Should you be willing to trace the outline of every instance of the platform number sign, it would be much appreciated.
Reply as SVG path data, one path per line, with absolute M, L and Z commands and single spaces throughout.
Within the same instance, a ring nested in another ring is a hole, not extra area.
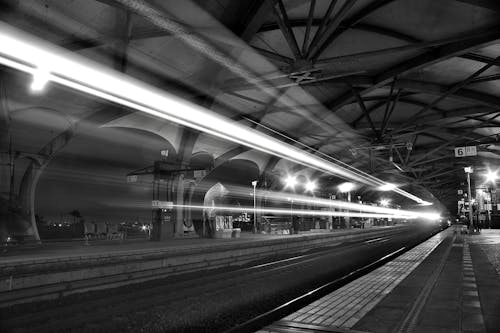
M 476 156 L 477 154 L 477 150 L 476 146 L 467 146 L 463 147 L 455 147 L 455 157 L 459 157 Z

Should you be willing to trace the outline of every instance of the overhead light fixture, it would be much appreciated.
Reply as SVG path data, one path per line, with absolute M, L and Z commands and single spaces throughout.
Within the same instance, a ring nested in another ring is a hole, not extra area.
M 317 186 L 315 182 L 313 181 L 309 181 L 307 182 L 305 187 L 306 191 L 310 192 L 314 192 Z
M 381 206 L 386 207 L 389 205 L 390 201 L 389 199 L 381 199 L 380 202 Z
M 37 76 L 41 69 L 47 71 L 44 78 L 37 77 L 33 88 L 38 89 L 49 81 L 140 111 L 255 149 L 317 170 L 372 186 L 379 186 L 384 183 L 377 178 L 350 167 L 337 164 L 314 155 L 233 121 L 195 104 L 183 100 L 153 86 L 111 69 L 23 32 L 0 21 L 0 64 Z M 395 192 L 417 202 L 421 199 L 410 193 L 396 188 Z
M 285 178 L 285 187 L 288 187 L 294 189 L 297 183 L 297 181 L 295 177 L 290 175 Z

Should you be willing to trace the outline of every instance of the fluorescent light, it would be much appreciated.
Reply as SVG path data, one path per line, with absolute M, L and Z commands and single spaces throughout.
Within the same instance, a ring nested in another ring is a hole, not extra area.
M 173 122 L 240 144 L 334 175 L 349 179 L 372 186 L 380 186 L 384 182 L 367 174 L 344 167 L 318 157 L 219 115 L 213 112 L 169 94 L 162 90 L 63 49 L 27 34 L 4 23 L 0 23 L 0 63 L 34 75 L 40 75 L 41 68 L 46 71 L 45 78 L 36 82 L 34 87 L 38 89 L 43 86 L 43 81 L 52 81 L 60 84 Z M 420 198 L 396 188 L 395 192 L 419 202 Z

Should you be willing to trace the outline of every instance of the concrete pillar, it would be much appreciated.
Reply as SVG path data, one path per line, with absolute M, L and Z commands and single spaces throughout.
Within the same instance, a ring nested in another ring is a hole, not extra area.
M 25 172 L 21 181 L 19 192 L 19 198 L 22 209 L 22 215 L 25 220 L 25 231 L 28 236 L 32 236 L 36 241 L 40 241 L 35 216 L 35 200 L 36 188 L 40 177 L 48 162 L 41 164 L 35 161 L 32 161 Z
M 173 195 L 174 203 L 178 205 L 183 205 L 184 203 L 185 186 L 184 185 L 184 175 L 180 173 L 180 175 L 176 177 L 174 189 L 176 193 Z M 174 211 L 175 211 L 174 230 L 174 234 L 176 237 L 183 236 L 184 232 L 184 228 L 183 223 L 185 216 L 184 212 L 185 212 L 184 208 L 175 208 Z
M 10 218 L 9 214 L 10 202 L 10 192 L 11 190 L 10 185 L 12 161 L 10 154 L 5 153 L 9 151 L 10 139 L 10 116 L 8 110 L 2 106 L 7 105 L 1 100 L 5 97 L 0 95 L 0 171 L 0 240 L 3 241 L 8 237 L 8 222 Z M 1 80 L 0 82 L 0 89 L 1 87 Z

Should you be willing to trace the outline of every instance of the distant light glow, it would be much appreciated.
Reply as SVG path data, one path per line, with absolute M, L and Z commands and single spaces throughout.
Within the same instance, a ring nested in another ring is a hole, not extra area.
M 380 186 L 383 181 L 353 168 L 344 167 L 321 158 L 242 125 L 214 113 L 197 105 L 184 101 L 161 90 L 124 74 L 112 70 L 80 56 L 27 34 L 4 23 L 0 23 L 0 63 L 27 73 L 34 75 L 37 89 L 43 86 L 43 81 L 51 81 L 122 105 L 240 144 L 334 175 L 339 176 L 372 186 Z M 422 200 L 414 195 L 399 189 L 393 191 L 417 202 Z M 40 76 L 40 68 L 46 69 L 46 74 Z
M 381 206 L 385 207 L 389 207 L 388 206 L 390 202 L 390 200 L 388 199 L 381 199 L 380 202 Z
M 396 185 L 391 183 L 387 183 L 379 187 L 379 190 L 382 191 L 391 191 L 395 189 L 396 189 Z
M 489 170 L 487 174 L 485 175 L 486 177 L 486 181 L 488 181 L 494 183 L 495 183 L 498 178 L 497 171 L 493 171 Z
M 307 192 L 314 192 L 317 186 L 315 182 L 313 181 L 308 181 L 306 184 L 305 188 Z
M 349 192 L 356 186 L 352 183 L 350 182 L 346 182 L 339 185 L 338 188 L 340 192 Z
M 285 186 L 286 188 L 290 188 L 294 189 L 297 183 L 296 177 L 289 175 L 285 178 Z

